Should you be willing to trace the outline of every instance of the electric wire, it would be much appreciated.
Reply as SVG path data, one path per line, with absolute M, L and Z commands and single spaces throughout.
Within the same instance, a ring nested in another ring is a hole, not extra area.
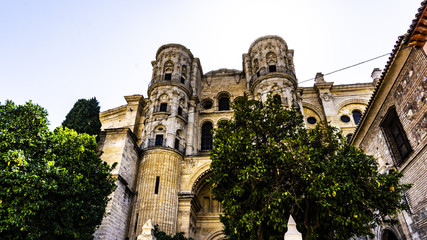
M 382 55 L 381 55 L 374 58 L 369 59 L 352 65 L 336 70 L 333 71 L 325 74 L 322 75 L 325 76 L 338 72 L 354 67 L 360 65 L 374 60 L 391 54 L 392 53 L 387 53 Z M 297 82 L 299 83 L 302 83 L 314 80 L 316 78 L 313 78 L 302 81 Z

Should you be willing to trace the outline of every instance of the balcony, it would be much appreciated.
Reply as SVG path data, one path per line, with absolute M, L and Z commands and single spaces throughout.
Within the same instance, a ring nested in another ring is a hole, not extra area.
M 171 114 L 171 110 L 170 106 L 155 106 L 153 110 L 153 114 L 165 114 L 169 115 Z
M 266 67 L 261 67 L 259 71 L 252 76 L 250 80 L 250 87 L 255 81 L 255 80 L 265 75 L 272 73 L 284 73 L 290 75 L 296 82 L 297 80 L 296 76 L 294 72 L 282 66 L 276 66 L 276 71 L 270 72 L 269 69 L 265 68 Z
M 179 143 L 179 141 L 176 141 L 173 147 L 167 145 L 167 139 L 148 139 L 148 141 L 146 145 L 144 142 L 142 143 L 140 148 L 143 150 L 145 150 L 155 148 L 166 148 L 173 149 L 177 150 L 183 154 L 185 154 L 186 149 L 184 145 Z
M 179 112 L 179 110 L 177 116 L 186 122 L 188 122 L 188 114 L 183 112 Z
M 148 89 L 150 89 L 151 85 L 155 84 L 156 83 L 163 82 L 168 83 L 168 82 L 180 85 L 186 87 L 186 90 L 187 88 L 191 97 L 193 93 L 193 90 L 188 79 L 183 79 L 180 77 L 178 78 L 175 76 L 173 74 L 170 80 L 166 80 L 164 75 L 160 75 L 156 77 L 152 79 L 148 86 Z

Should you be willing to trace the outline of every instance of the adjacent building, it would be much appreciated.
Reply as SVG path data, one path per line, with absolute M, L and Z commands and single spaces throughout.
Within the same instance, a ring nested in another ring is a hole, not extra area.
M 410 211 L 405 211 L 398 215 L 399 224 L 392 226 L 379 226 L 375 231 L 377 238 L 382 240 L 391 239 L 427 239 L 427 137 L 427 44 L 427 16 L 426 1 L 423 2 L 415 18 L 407 33 L 398 39 L 387 64 L 381 76 L 353 138 L 351 142 L 377 158 L 380 170 L 384 173 L 395 170 L 403 172 L 402 182 L 413 184 L 412 188 L 406 192 L 405 199 L 410 207 Z

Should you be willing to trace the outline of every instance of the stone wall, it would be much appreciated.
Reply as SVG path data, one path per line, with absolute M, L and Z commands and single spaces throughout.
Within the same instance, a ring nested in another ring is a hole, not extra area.
M 392 86 L 390 86 L 390 91 L 378 92 L 378 98 L 383 97 L 385 101 L 372 103 L 380 107 L 378 112 L 369 113 L 375 117 L 365 135 L 361 136 L 362 140 L 359 146 L 369 154 L 374 155 L 379 161 L 380 167 L 384 167 L 385 165 L 396 166 L 398 170 L 404 173 L 401 183 L 409 183 L 413 184 L 412 188 L 408 191 L 406 196 L 411 208 L 410 212 L 405 214 L 400 217 L 402 221 L 400 226 L 403 230 L 412 236 L 412 239 L 427 239 L 427 171 L 427 153 L 426 149 L 427 141 L 427 104 L 427 59 L 426 54 L 420 49 L 414 49 L 410 53 L 404 64 L 402 68 L 396 69 L 398 73 L 397 77 Z M 381 124 L 390 108 L 396 108 L 396 112 L 408 139 L 413 152 L 401 163 L 397 162 L 390 147 L 390 143 L 381 128 Z M 406 214 L 410 219 L 403 217 Z
M 130 213 L 135 192 L 136 178 L 139 156 L 140 155 L 139 150 L 136 145 L 136 138 L 130 130 L 125 128 L 119 129 L 108 129 L 102 134 L 99 146 L 103 154 L 100 159 L 102 159 L 111 165 L 115 162 L 118 164 L 112 174 L 118 179 L 116 182 L 117 187 L 110 197 L 111 199 L 106 209 L 107 216 L 104 218 L 100 227 L 96 232 L 94 236 L 95 239 L 109 240 L 123 239 L 127 236 Z

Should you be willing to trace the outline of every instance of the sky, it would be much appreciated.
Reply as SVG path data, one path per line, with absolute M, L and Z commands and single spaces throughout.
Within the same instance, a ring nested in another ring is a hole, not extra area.
M 278 35 L 286 41 L 289 48 L 295 50 L 294 59 L 296 75 L 301 86 L 313 86 L 313 81 L 305 81 L 315 77 L 317 72 L 328 73 L 391 52 L 398 37 L 406 33 L 420 6 L 421 0 L 266 0 L 259 1 L 245 0 L 182 0 L 178 1 L 152 0 L 0 0 L 0 103 L 4 103 L 7 98 L 20 105 L 30 100 L 48 110 L 51 129 L 60 126 L 66 115 L 78 99 L 96 97 L 103 111 L 126 104 L 124 96 L 136 94 L 146 95 L 152 72 L 151 61 L 155 60 L 156 51 L 162 44 L 177 43 L 184 45 L 200 60 L 204 73 L 222 68 L 242 70 L 242 54 L 247 53 L 251 43 L 261 36 Z M 388 56 L 336 73 L 325 76 L 325 80 L 337 84 L 347 84 L 373 81 L 370 76 L 374 68 L 383 69 L 388 60 Z

